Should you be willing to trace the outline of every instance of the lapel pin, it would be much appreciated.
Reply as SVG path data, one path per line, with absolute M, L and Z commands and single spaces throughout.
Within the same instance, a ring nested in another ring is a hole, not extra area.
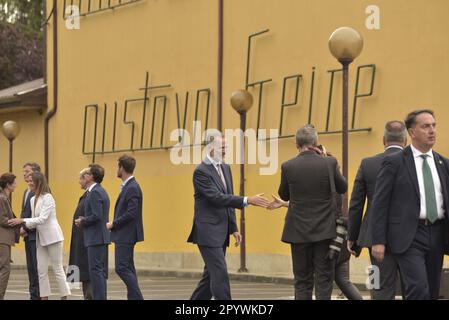
M 440 160 L 439 159 L 439 164 L 443 164 L 444 163 Z

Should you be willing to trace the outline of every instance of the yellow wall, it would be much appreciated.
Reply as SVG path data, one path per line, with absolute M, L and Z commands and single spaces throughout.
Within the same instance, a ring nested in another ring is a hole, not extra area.
M 269 28 L 269 33 L 255 39 L 251 63 L 250 80 L 274 79 L 264 90 L 261 128 L 277 128 L 279 123 L 282 81 L 285 76 L 297 73 L 303 74 L 302 89 L 298 105 L 286 110 L 285 133 L 292 133 L 307 121 L 312 67 L 316 67 L 313 122 L 320 130 L 324 130 L 329 84 L 328 70 L 340 67 L 328 50 L 327 41 L 333 30 L 342 25 L 354 27 L 364 36 L 365 49 L 351 68 L 350 95 L 354 94 L 355 66 L 374 63 L 377 67 L 374 95 L 359 100 L 357 127 L 373 127 L 372 132 L 351 133 L 350 138 L 350 180 L 351 184 L 361 158 L 380 152 L 384 124 L 387 120 L 403 119 L 408 111 L 425 106 L 435 109 L 438 121 L 442 123 L 449 115 L 446 105 L 446 77 L 449 72 L 449 42 L 446 35 L 449 23 L 445 16 L 449 6 L 447 0 L 368 0 L 226 0 L 224 7 L 224 27 L 223 128 L 239 127 L 238 117 L 228 103 L 231 92 L 245 85 L 247 35 Z M 119 117 L 121 121 L 124 99 L 143 97 L 137 89 L 143 87 L 146 71 L 150 72 L 151 85 L 172 84 L 172 89 L 161 91 L 169 96 L 166 131 L 167 145 L 169 133 L 176 125 L 175 91 L 179 93 L 183 104 L 186 90 L 191 90 L 190 107 L 194 106 L 194 91 L 206 87 L 212 88 L 211 125 L 216 126 L 218 1 L 206 0 L 183 1 L 169 0 L 146 0 L 139 4 L 108 12 L 81 18 L 81 30 L 68 30 L 59 19 L 59 109 L 50 126 L 50 172 L 51 186 L 56 198 L 59 218 L 67 237 L 70 233 L 71 218 L 80 192 L 77 182 L 77 173 L 91 162 L 91 157 L 81 154 L 84 106 L 92 103 L 113 105 L 114 101 L 119 101 Z M 193 208 L 192 165 L 175 166 L 170 163 L 168 151 L 135 152 L 138 163 L 136 176 L 144 191 L 144 217 L 146 241 L 137 247 L 140 252 L 196 252 L 196 248 L 185 241 L 191 227 Z M 289 253 L 289 248 L 280 241 L 285 212 L 267 212 L 263 209 L 249 208 L 247 212 L 247 248 L 250 253 Z M 43 164 L 43 136 L 40 129 L 36 135 L 30 127 L 23 131 L 17 143 L 15 169 L 25 160 L 36 160 Z M 247 194 L 276 193 L 280 174 L 259 177 L 259 165 L 249 165 L 247 171 Z M 104 184 L 114 204 L 121 184 L 115 176 L 117 155 L 97 156 L 97 162 L 105 166 L 107 174 Z M 380 6 L 381 30 L 372 31 L 365 29 L 365 7 L 373 4 Z M 279 141 L 279 164 L 296 155 L 293 138 Z M 319 140 L 340 159 L 341 148 L 339 135 L 325 135 Z M 436 150 L 449 155 L 448 129 L 441 125 Z M 51 26 L 50 21 L 48 50 L 49 108 L 53 107 L 52 92 Z M 340 108 L 341 77 L 336 75 L 333 109 Z M 130 129 L 120 125 L 118 143 L 124 147 L 129 143 Z M 29 123 L 40 127 L 43 119 L 34 115 L 35 120 L 30 120 L 31 115 L 18 119 L 23 129 Z M 333 112 L 331 119 L 331 130 L 340 129 L 341 113 Z M 257 103 L 248 114 L 248 126 L 255 128 Z M 368 74 L 363 74 L 360 89 L 366 91 L 369 84 Z M 136 105 L 129 118 L 140 119 L 141 106 Z M 136 122 L 136 145 L 140 143 L 140 122 Z M 234 165 L 234 183 L 238 192 L 238 167 Z M 193 113 L 192 108 L 187 123 L 190 130 Z M 8 151 L 2 142 L 2 156 Z M 28 148 L 34 148 L 31 158 Z M 252 90 L 256 98 L 258 90 Z M 52 1 L 47 1 L 50 9 Z

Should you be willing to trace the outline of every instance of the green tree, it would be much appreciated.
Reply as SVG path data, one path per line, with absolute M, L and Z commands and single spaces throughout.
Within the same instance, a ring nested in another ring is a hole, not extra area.
M 42 26 L 44 13 L 43 10 L 43 0 L 0 0 L 0 20 L 15 24 L 16 23 L 20 24 L 24 29 L 25 31 L 42 35 L 41 24 Z
M 43 50 L 44 46 L 42 25 L 44 21 L 43 0 L 0 0 L 0 89 L 1 89 L 39 78 L 43 76 Z

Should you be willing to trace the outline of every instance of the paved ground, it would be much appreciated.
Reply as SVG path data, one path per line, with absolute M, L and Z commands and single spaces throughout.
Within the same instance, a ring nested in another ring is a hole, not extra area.
M 198 280 L 185 278 L 154 276 L 140 276 L 139 281 L 144 298 L 148 300 L 187 300 L 194 289 Z M 291 285 L 283 284 L 231 281 L 231 287 L 233 298 L 237 300 L 284 300 L 293 299 L 293 289 Z M 12 270 L 5 299 L 10 300 L 24 300 L 28 299 L 28 278 L 25 270 Z M 126 288 L 120 279 L 112 272 L 108 281 L 108 298 L 112 300 L 126 299 Z M 73 289 L 70 299 L 75 300 L 82 300 L 82 291 L 79 289 Z M 57 292 L 57 285 L 51 275 L 51 287 L 54 294 L 50 299 L 58 299 Z M 340 291 L 335 290 L 333 298 L 338 300 Z M 364 298 L 368 299 L 368 295 Z

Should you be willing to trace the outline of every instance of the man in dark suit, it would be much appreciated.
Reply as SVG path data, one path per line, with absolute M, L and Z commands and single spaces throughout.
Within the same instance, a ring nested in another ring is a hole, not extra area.
M 115 271 L 127 286 L 128 295 L 127 293 L 128 300 L 144 300 L 139 286 L 134 261 L 134 248 L 136 243 L 144 240 L 142 213 L 143 196 L 139 185 L 133 175 L 136 164 L 136 160 L 132 157 L 124 155 L 118 159 L 118 169 L 117 176 L 122 180 L 121 191 L 116 203 L 113 221 L 107 224 L 107 228 L 111 231 L 111 241 L 115 243 Z
M 383 142 L 385 148 L 384 152 L 374 156 L 366 158 L 362 160 L 356 176 L 350 202 L 348 224 L 348 249 L 354 254 L 354 244 L 359 247 L 371 248 L 372 244 L 372 231 L 371 216 L 372 202 L 376 184 L 376 180 L 383 161 L 385 157 L 400 151 L 407 145 L 407 131 L 404 123 L 400 121 L 391 121 L 386 124 L 384 133 Z M 370 255 L 371 264 L 378 267 L 380 276 L 379 287 L 372 290 L 372 298 L 375 300 L 395 300 L 396 282 L 398 271 L 397 263 L 393 255 L 386 251 L 384 261 L 380 263 Z M 366 199 L 369 200 L 365 214 L 363 214 Z
M 110 231 L 106 229 L 106 225 L 109 221 L 109 213 L 110 201 L 107 193 L 101 185 L 104 177 L 104 169 L 100 166 L 96 164 L 89 165 L 90 171 L 85 177 L 88 193 L 85 200 L 85 216 L 74 221 L 77 226 L 82 226 L 84 231 L 84 240 L 88 255 L 89 272 L 93 296 L 93 300 L 107 300 L 107 295 L 108 258 L 108 246 L 110 243 Z
M 24 237 L 26 257 L 28 277 L 29 279 L 29 291 L 31 300 L 40 300 L 39 281 L 37 268 L 36 229 L 29 229 L 23 226 L 20 231 L 21 235 Z M 30 201 L 34 194 L 29 187 L 24 191 L 22 205 L 21 218 L 31 218 L 31 206 Z M 41 172 L 40 166 L 36 163 L 30 163 L 25 164 L 23 167 L 23 172 L 24 180 L 28 185 L 31 181 L 31 175 L 35 172 Z
M 448 213 L 449 160 L 440 155 L 432 150 L 436 140 L 436 124 L 433 111 L 429 110 L 417 110 L 408 115 L 405 123 L 413 143 L 401 152 L 385 157 L 377 179 L 376 188 L 372 209 L 373 239 L 372 254 L 380 263 L 384 258 L 386 248 L 394 254 L 399 266 L 405 299 L 438 299 L 444 252 L 444 246 L 447 245 Z
M 235 212 L 235 208 L 241 208 L 251 205 L 267 207 L 270 202 L 261 195 L 250 197 L 242 197 L 233 195 L 233 181 L 230 166 L 223 162 L 226 150 L 226 142 L 221 133 L 212 130 L 207 137 L 207 157 L 194 171 L 193 177 L 195 204 L 193 226 L 188 241 L 198 245 L 200 252 L 205 263 L 203 276 L 191 297 L 192 300 L 209 300 L 213 297 L 217 300 L 230 300 L 231 296 L 229 280 L 225 257 L 226 249 L 229 245 L 229 235 L 234 235 L 238 247 L 242 239 L 237 227 Z
M 336 208 L 333 204 L 332 184 L 340 195 L 347 191 L 347 184 L 345 179 L 339 172 L 337 161 L 334 157 L 324 157 L 321 151 L 317 146 L 317 133 L 313 125 L 306 125 L 298 130 L 296 134 L 296 144 L 300 152 L 298 156 L 282 164 L 281 182 L 279 188 L 279 195 L 283 201 L 290 201 L 283 232 L 282 241 L 291 244 L 292 259 L 295 282 L 295 300 L 311 300 L 314 284 L 316 297 L 320 300 L 330 300 L 334 278 L 334 261 L 327 258 L 330 243 L 336 236 Z

